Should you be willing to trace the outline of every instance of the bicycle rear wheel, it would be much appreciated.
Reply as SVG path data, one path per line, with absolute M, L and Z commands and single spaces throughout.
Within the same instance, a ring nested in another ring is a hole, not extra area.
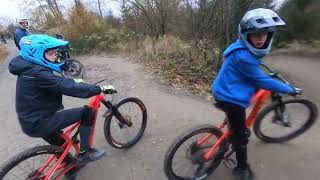
M 85 69 L 83 65 L 83 64 L 76 60 L 74 60 L 68 59 L 70 60 L 66 60 L 67 68 L 63 70 L 62 71 L 62 76 L 67 78 L 76 79 L 80 79 L 84 78 L 85 74 Z
M 46 145 L 42 146 L 38 146 L 24 151 L 20 153 L 8 160 L 5 164 L 0 167 L 0 179 L 3 180 L 31 180 L 42 180 L 46 178 L 46 175 L 51 168 L 56 162 L 56 158 L 45 167 L 43 172 L 39 170 L 44 167 L 45 164 L 49 159 L 62 153 L 63 149 L 59 147 L 50 145 Z M 53 175 L 51 179 L 60 175 L 57 173 L 62 173 L 64 168 L 59 168 Z M 71 178 L 67 177 L 68 176 L 63 174 L 62 179 L 74 180 L 76 177 Z M 66 159 L 67 164 L 72 162 Z
M 272 142 L 279 143 L 283 142 L 288 141 L 302 134 L 310 128 L 314 123 L 318 115 L 318 110 L 315 104 L 309 100 L 303 99 L 294 99 L 285 101 L 273 103 L 264 108 L 258 115 L 254 124 L 253 129 L 257 137 L 266 142 Z
M 221 144 L 218 150 L 212 155 L 211 159 L 207 161 L 203 160 L 204 155 L 217 141 L 222 135 L 220 129 L 210 125 L 204 125 L 195 127 L 187 131 L 177 138 L 170 146 L 165 155 L 164 166 L 164 171 L 169 180 L 185 180 L 202 179 L 210 175 L 218 167 L 222 160 L 227 149 L 227 145 L 225 143 Z M 200 145 L 196 145 L 197 141 L 202 138 L 207 136 L 211 134 L 210 138 Z
M 146 108 L 142 101 L 137 98 L 130 97 L 132 98 L 127 98 L 122 100 L 116 105 L 115 109 L 119 112 L 119 116 L 123 117 L 133 125 L 129 126 L 126 124 L 120 122 L 114 114 L 111 114 L 106 117 L 104 123 L 104 134 L 107 141 L 111 146 L 120 149 L 124 149 L 129 148 L 138 142 L 142 136 L 146 127 L 147 123 L 147 113 Z

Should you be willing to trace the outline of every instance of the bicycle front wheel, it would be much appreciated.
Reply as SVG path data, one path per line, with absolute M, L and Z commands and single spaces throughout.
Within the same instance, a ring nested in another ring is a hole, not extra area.
M 288 141 L 302 134 L 310 128 L 314 123 L 318 115 L 318 110 L 316 105 L 312 102 L 308 100 L 304 99 L 293 99 L 285 101 L 273 103 L 264 108 L 258 115 L 254 124 L 253 129 L 257 137 L 266 142 L 270 142 L 279 143 L 283 142 Z
M 138 142 L 142 136 L 145 130 L 147 123 L 147 111 L 145 106 L 142 101 L 137 98 L 132 97 L 128 98 L 122 100 L 117 104 L 115 108 L 118 113 L 118 117 L 112 114 L 107 116 L 104 122 L 104 134 L 107 141 L 111 146 L 120 149 L 124 149 L 128 148 L 132 146 Z M 124 118 L 129 122 L 133 124 L 129 126 L 123 123 L 119 120 L 119 117 Z
M 46 145 L 42 146 L 38 146 L 24 151 L 18 154 L 7 161 L 4 165 L 0 167 L 0 180 L 28 180 L 30 179 L 41 180 L 45 179 L 48 172 L 54 165 L 58 161 L 55 157 L 62 153 L 63 149 L 59 147 L 50 145 Z M 66 176 L 58 174 L 63 172 L 64 168 L 58 168 L 57 170 L 50 179 L 53 179 L 58 176 L 62 179 L 73 179 Z M 48 160 L 53 158 L 54 159 L 50 162 Z M 48 164 L 45 163 L 49 162 Z
M 164 171 L 168 179 L 173 180 L 184 180 L 203 179 L 211 174 L 218 167 L 221 162 L 228 147 L 225 142 L 219 146 L 218 150 L 213 154 L 211 158 L 207 161 L 203 159 L 204 155 L 217 141 L 222 135 L 220 129 L 210 125 L 204 125 L 192 128 L 184 133 L 175 140 L 170 146 L 165 155 L 164 166 Z M 203 142 L 200 144 L 197 142 Z
M 67 67 L 66 69 L 62 71 L 62 76 L 67 78 L 76 79 L 83 79 L 85 75 L 85 69 L 83 65 L 83 64 L 76 60 L 72 60 L 68 59 L 70 60 L 66 60 Z

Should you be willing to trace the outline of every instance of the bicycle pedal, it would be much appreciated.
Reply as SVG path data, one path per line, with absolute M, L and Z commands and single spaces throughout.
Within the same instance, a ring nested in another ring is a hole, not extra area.
M 228 168 L 232 169 L 235 168 L 237 163 L 236 160 L 235 160 L 231 158 L 224 158 L 223 164 Z
M 197 171 L 194 178 L 192 179 L 195 180 L 203 180 L 204 179 L 209 175 L 205 172 L 207 171 L 203 169 L 203 165 L 204 164 L 200 165 L 199 166 L 197 169 Z

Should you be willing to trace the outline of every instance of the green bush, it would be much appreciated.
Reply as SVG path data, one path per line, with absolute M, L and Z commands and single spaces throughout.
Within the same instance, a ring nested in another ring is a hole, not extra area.
M 110 28 L 105 30 L 105 32 L 101 33 L 96 33 L 91 35 L 87 35 L 79 36 L 79 37 L 75 39 L 71 39 L 70 41 L 75 53 L 84 54 L 92 52 L 103 52 L 101 51 L 108 52 L 115 52 L 119 50 L 119 46 L 129 38 L 130 33 L 129 33 L 124 30 L 119 30 L 121 31 L 114 29 Z
M 304 41 L 311 41 L 320 40 L 320 4 L 319 0 L 288 0 L 282 5 L 279 11 L 281 17 L 285 20 L 286 24 L 282 29 L 281 27 L 279 34 L 277 35 L 277 39 L 276 43 L 285 42 L 292 42 L 293 40 Z M 278 45 L 281 46 L 283 45 Z

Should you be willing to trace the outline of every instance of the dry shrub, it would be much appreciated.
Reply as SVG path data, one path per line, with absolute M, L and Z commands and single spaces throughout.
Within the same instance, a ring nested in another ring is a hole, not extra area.
M 174 86 L 182 86 L 192 91 L 193 93 L 203 95 L 207 97 L 211 97 L 210 87 L 215 75 L 215 71 L 217 67 L 220 50 L 216 48 L 213 48 L 212 43 L 205 40 L 190 43 L 182 41 L 181 39 L 167 35 L 158 39 L 154 39 L 150 37 L 137 41 L 137 39 L 131 39 L 131 40 L 124 49 L 128 52 L 136 52 L 145 64 L 148 67 L 158 74 L 165 78 L 168 82 Z M 138 50 L 134 50 L 136 49 L 139 43 Z
M 81 3 L 79 6 L 74 6 L 71 10 L 69 14 L 69 21 L 68 25 L 63 28 L 65 31 L 66 37 L 70 38 L 71 39 L 76 39 L 82 36 L 94 34 L 102 31 L 102 27 L 103 25 L 99 22 L 99 18 L 93 13 L 88 11 Z
M 1 45 L 0 46 L 0 63 L 5 60 L 8 54 L 7 48 L 5 46 Z

